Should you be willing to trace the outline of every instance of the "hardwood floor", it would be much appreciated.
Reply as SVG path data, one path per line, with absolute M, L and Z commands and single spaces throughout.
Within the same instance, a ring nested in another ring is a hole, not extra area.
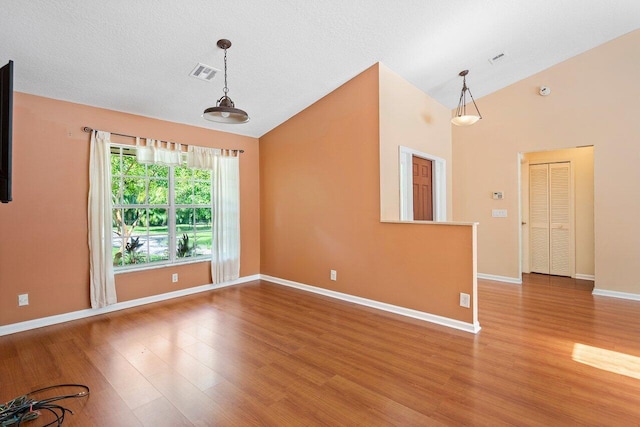
M 90 426 L 337 425 L 382 426 L 480 425 L 555 426 L 588 425 L 627 426 L 640 424 L 640 303 L 590 295 L 587 283 L 527 275 L 523 287 L 481 280 L 479 284 L 480 334 L 473 335 L 260 281 L 0 338 L 0 402 L 34 389 L 58 383 L 84 383 L 92 389 L 89 399 L 67 402 L 76 415 L 68 415 L 64 425 Z

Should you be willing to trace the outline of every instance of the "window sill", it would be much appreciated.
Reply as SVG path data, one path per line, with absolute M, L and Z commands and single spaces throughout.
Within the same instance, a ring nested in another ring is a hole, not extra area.
M 196 259 L 187 261 L 170 263 L 163 263 L 145 264 L 140 266 L 130 267 L 114 268 L 114 275 L 124 274 L 128 273 L 144 271 L 165 268 L 176 267 L 193 264 L 206 262 L 208 263 L 212 262 L 210 258 L 200 258 Z

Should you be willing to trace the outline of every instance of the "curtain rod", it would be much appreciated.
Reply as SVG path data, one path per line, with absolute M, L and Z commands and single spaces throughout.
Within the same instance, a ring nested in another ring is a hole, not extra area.
M 138 138 L 137 136 L 122 134 L 121 133 L 109 132 L 113 135 L 114 135 L 131 138 Z M 86 126 L 82 128 L 83 132 L 90 133 L 96 129 L 94 129 L 90 127 Z M 222 150 L 235 151 L 240 153 L 244 153 L 244 150 L 240 149 L 224 149 Z M 174 142 L 172 141 L 167 141 L 172 143 Z M 187 145 L 188 147 L 188 144 L 181 144 L 183 145 Z M 144 138 L 147 139 L 152 139 L 150 138 Z M 139 137 L 142 138 L 144 137 Z

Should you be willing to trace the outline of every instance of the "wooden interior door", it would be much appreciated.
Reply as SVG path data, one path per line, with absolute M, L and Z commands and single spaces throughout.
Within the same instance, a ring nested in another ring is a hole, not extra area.
M 412 156 L 413 182 L 413 220 L 424 220 L 433 221 L 433 194 L 432 161 L 430 160 L 415 156 Z

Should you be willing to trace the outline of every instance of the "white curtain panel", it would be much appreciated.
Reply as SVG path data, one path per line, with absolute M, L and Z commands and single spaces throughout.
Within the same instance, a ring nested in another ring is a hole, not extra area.
M 222 156 L 222 150 L 218 149 L 195 146 L 189 145 L 187 155 L 187 166 L 191 168 L 207 170 L 213 170 L 215 166 L 215 158 Z
M 158 164 L 168 166 L 179 166 L 181 163 L 182 146 L 178 143 L 167 142 L 163 143 L 163 141 L 146 138 L 145 141 L 145 145 L 142 145 L 139 137 L 136 137 L 136 158 L 138 163 L 143 164 Z
M 216 156 L 212 172 L 213 212 L 212 266 L 212 279 L 214 284 L 234 280 L 239 277 L 240 261 L 240 240 L 239 175 L 239 157 Z
M 110 132 L 93 131 L 91 135 L 89 173 L 90 179 L 88 201 L 88 224 L 89 228 L 88 239 L 90 258 L 90 296 L 92 308 L 100 308 L 117 302 L 112 260 L 112 237 L 111 233 L 112 219 L 112 214 L 110 160 Z
M 155 151 L 154 163 L 169 166 L 179 166 L 181 163 L 181 152 L 182 154 L 181 144 L 177 143 L 168 142 L 164 143 L 162 141 L 158 141 L 158 145 Z
M 227 155 L 223 150 L 201 147 L 189 146 L 188 150 L 187 163 L 189 167 L 212 170 L 212 195 L 213 213 L 212 242 L 212 260 L 211 264 L 212 280 L 213 284 L 234 280 L 239 277 L 240 261 L 239 174 L 239 157 Z
M 153 164 L 155 156 L 155 140 L 151 139 L 146 139 L 145 145 L 142 145 L 139 137 L 136 137 L 136 158 L 138 163 L 143 164 Z

